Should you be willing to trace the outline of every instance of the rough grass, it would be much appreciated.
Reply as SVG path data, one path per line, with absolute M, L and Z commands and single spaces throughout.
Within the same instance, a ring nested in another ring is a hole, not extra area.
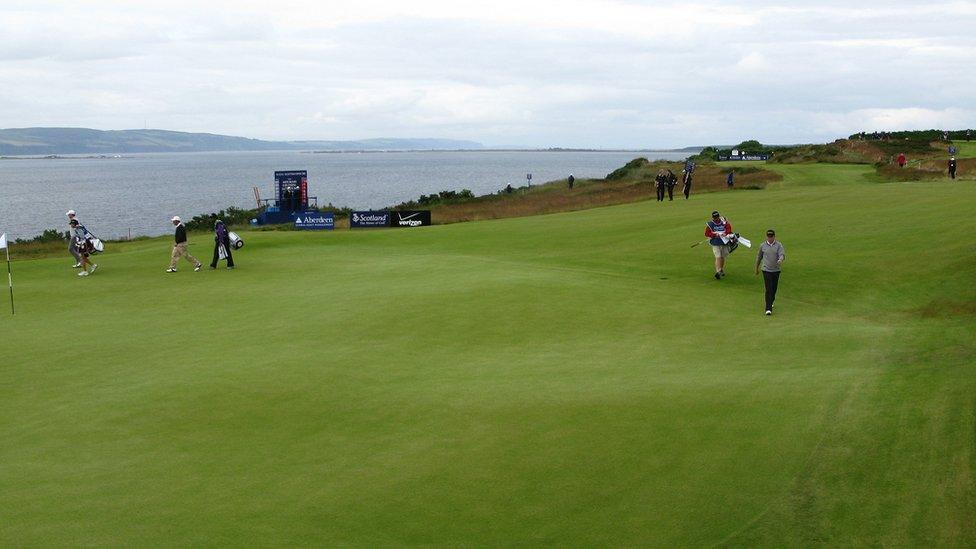
M 653 199 L 656 195 L 654 179 L 659 169 L 669 168 L 680 178 L 683 163 L 653 162 L 640 158 L 633 161 L 624 169 L 618 170 L 605 179 L 590 179 L 578 180 L 571 191 L 565 181 L 557 181 L 507 194 L 491 195 L 468 201 L 434 207 L 432 211 L 435 223 L 443 223 L 516 217 L 580 210 L 598 207 Z M 756 164 L 743 165 L 703 163 L 696 168 L 691 193 L 727 192 L 726 179 L 729 169 L 735 169 L 737 173 L 735 190 L 759 189 L 780 179 L 779 175 Z M 675 200 L 685 200 L 681 193 L 682 185 L 680 181 L 674 189 Z

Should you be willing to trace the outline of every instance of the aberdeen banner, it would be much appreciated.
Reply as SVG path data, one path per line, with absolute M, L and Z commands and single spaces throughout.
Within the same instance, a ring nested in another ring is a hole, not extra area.
M 294 228 L 302 230 L 330 230 L 334 229 L 335 220 L 333 212 L 302 212 L 297 214 L 294 223 Z

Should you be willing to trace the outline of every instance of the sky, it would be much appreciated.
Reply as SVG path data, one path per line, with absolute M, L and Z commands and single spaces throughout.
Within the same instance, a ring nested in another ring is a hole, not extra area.
M 0 127 L 56 126 L 107 129 L 151 128 L 225 134 L 275 140 L 433 137 L 474 140 L 490 146 L 621 148 L 662 148 L 737 143 L 750 138 L 773 144 L 826 142 L 858 131 L 976 127 L 976 107 L 971 100 L 976 81 L 976 2 L 821 1 L 815 2 L 640 2 L 588 0 L 401 1 L 193 1 L 144 2 L 0 0 Z

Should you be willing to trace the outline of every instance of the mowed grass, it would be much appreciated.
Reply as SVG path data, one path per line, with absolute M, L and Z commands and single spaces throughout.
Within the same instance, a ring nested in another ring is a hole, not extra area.
M 563 214 L 402 230 L 320 233 L 248 233 L 237 271 L 164 274 L 170 241 L 133 242 L 99 258 L 100 272 L 86 280 L 74 276 L 68 257 L 15 263 L 18 314 L 0 316 L 4 339 L 0 377 L 0 544 L 10 546 L 87 545 L 556 545 L 595 546 L 971 545 L 976 542 L 973 492 L 976 374 L 974 354 L 976 252 L 963 205 L 976 203 L 973 185 L 871 183 L 870 166 L 776 166 L 785 180 L 773 190 L 720 192 L 662 204 L 651 201 Z M 776 227 L 789 254 L 774 317 L 762 317 L 762 282 L 753 274 L 754 252 L 741 248 L 731 256 L 726 280 L 713 280 L 709 247 L 693 247 L 712 208 L 728 216 L 738 231 L 758 243 L 765 228 Z M 209 259 L 209 244 L 197 236 L 190 251 Z

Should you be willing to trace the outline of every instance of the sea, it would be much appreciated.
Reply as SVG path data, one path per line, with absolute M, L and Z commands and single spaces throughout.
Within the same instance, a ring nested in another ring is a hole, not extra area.
M 178 215 L 185 219 L 230 207 L 255 208 L 254 186 L 263 198 L 273 198 L 275 170 L 308 170 L 309 195 L 316 197 L 319 205 L 331 204 L 359 209 L 381 209 L 439 191 L 469 189 L 477 195 L 495 193 L 510 184 L 514 187 L 526 185 L 530 173 L 533 185 L 573 176 L 577 178 L 601 178 L 635 158 L 681 160 L 690 153 L 663 151 L 455 151 L 317 153 L 297 151 L 264 151 L 252 152 L 156 153 L 95 156 L 68 156 L 52 158 L 0 158 L 0 233 L 6 232 L 10 239 L 35 237 L 46 229 L 67 230 L 65 212 L 72 208 L 84 224 L 100 238 L 107 239 L 162 235 L 172 231 L 171 216 Z

